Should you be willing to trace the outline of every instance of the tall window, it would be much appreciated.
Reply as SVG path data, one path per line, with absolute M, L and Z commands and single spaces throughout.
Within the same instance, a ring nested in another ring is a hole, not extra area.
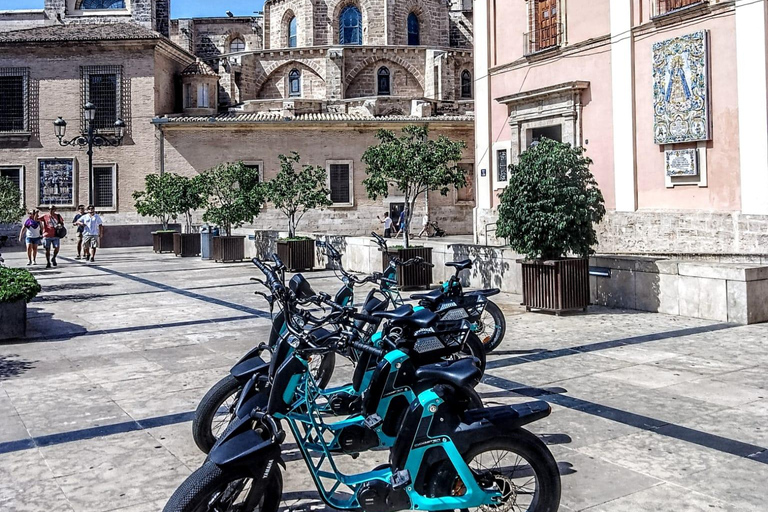
M 116 207 L 115 192 L 115 186 L 116 182 L 115 175 L 115 165 L 106 165 L 104 166 L 94 166 L 94 205 L 98 208 L 114 209 Z
M 245 51 L 246 45 L 244 39 L 239 37 L 234 39 L 230 43 L 230 47 L 229 49 L 230 53 L 240 52 Z
M 289 96 L 296 97 L 301 96 L 300 73 L 297 69 L 292 69 L 289 74 Z
M 24 196 L 23 183 L 23 167 L 0 167 L 0 177 L 8 179 L 12 182 L 19 188 L 22 198 L 22 203 L 24 203 L 23 196 Z
M 508 177 L 508 161 L 507 156 L 508 156 L 506 148 L 501 150 L 497 150 L 497 181 L 503 182 L 507 181 Z
M 528 45 L 527 52 L 530 53 L 559 45 L 561 41 L 562 31 L 559 9 L 560 0 L 534 0 L 531 4 L 531 30 L 527 35 L 527 41 Z
M 340 31 L 339 40 L 339 44 L 358 45 L 362 45 L 362 16 L 360 11 L 355 5 L 349 5 L 343 9 L 340 15 L 339 24 Z
M 295 16 L 290 19 L 288 26 L 288 47 L 292 48 L 297 47 L 297 20 Z
M 408 15 L 407 22 L 408 41 L 408 45 L 420 45 L 420 29 L 418 17 L 413 12 Z
M 118 66 L 95 66 L 81 68 L 85 96 L 84 101 L 93 103 L 96 107 L 96 112 L 94 122 L 94 128 L 98 130 L 112 130 L 117 119 L 121 117 L 121 84 L 122 68 Z
M 331 191 L 330 199 L 335 204 L 349 204 L 352 202 L 350 186 L 350 165 L 347 163 L 331 163 L 329 166 L 329 187 Z
M 125 9 L 125 0 L 81 0 L 79 8 L 83 10 L 98 9 Z
M 23 132 L 28 130 L 28 72 L 27 68 L 0 68 L 0 132 Z
M 390 95 L 390 70 L 386 67 L 381 67 L 377 72 L 377 83 L 378 95 Z
M 466 179 L 466 186 L 457 190 L 456 199 L 457 202 L 474 202 L 474 165 L 471 163 L 459 163 L 458 167 L 464 171 Z
M 656 10 L 655 15 L 660 15 L 692 5 L 700 3 L 703 3 L 702 0 L 656 0 Z
M 468 70 L 464 70 L 461 75 L 461 98 L 472 98 L 472 81 L 470 72 Z
M 184 84 L 184 98 L 183 104 L 184 108 L 193 108 L 193 87 L 191 83 L 186 83 L 188 84 Z

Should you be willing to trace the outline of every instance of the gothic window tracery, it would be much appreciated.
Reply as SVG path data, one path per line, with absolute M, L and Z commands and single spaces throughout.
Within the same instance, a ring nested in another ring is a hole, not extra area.
M 293 48 L 297 47 L 297 20 L 295 16 L 292 16 L 288 24 L 288 47 Z
M 411 12 L 408 16 L 407 21 L 408 45 L 418 46 L 420 43 L 420 26 L 418 18 L 415 13 Z
M 232 53 L 245 51 L 246 47 L 245 40 L 239 37 L 235 37 L 230 43 L 229 51 Z
M 339 19 L 339 44 L 358 45 L 362 45 L 362 16 L 360 11 L 355 5 L 349 5 L 342 10 Z
M 86 10 L 100 10 L 115 9 L 123 9 L 126 7 L 125 0 L 82 0 L 79 5 L 79 9 Z
M 378 95 L 390 95 L 391 92 L 390 87 L 390 70 L 386 67 L 380 67 L 377 72 L 377 83 Z
M 468 70 L 464 70 L 461 75 L 461 98 L 472 98 L 472 81 L 470 72 Z
M 289 96 L 293 97 L 297 97 L 301 95 L 300 74 L 299 69 L 292 69 L 289 73 Z

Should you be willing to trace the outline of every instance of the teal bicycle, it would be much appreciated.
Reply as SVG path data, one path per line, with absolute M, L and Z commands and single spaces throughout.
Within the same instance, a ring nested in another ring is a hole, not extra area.
M 521 427 L 550 414 L 549 404 L 538 401 L 517 405 L 459 411 L 455 397 L 479 378 L 477 366 L 459 361 L 436 364 L 424 370 L 421 377 L 426 381 L 438 378 L 444 384 L 428 386 L 419 391 L 408 408 L 390 451 L 389 463 L 356 475 L 344 473 L 335 457 L 333 427 L 314 404 L 321 392 L 308 369 L 310 357 L 316 353 L 348 347 L 379 357 L 378 349 L 355 340 L 354 335 L 344 330 L 332 346 L 320 346 L 309 332 L 293 322 L 296 299 L 292 291 L 284 286 L 269 268 L 254 261 L 266 277 L 267 284 L 286 312 L 289 333 L 279 343 L 291 345 L 284 360 L 277 355 L 270 363 L 271 392 L 266 407 L 236 421 L 217 442 L 204 465 L 193 473 L 172 496 L 165 508 L 167 512 L 215 511 L 247 511 L 276 512 L 280 506 L 283 486 L 282 444 L 287 436 L 280 423 L 287 422 L 322 501 L 332 508 L 365 512 L 391 512 L 409 509 L 431 511 L 477 508 L 537 512 L 555 512 L 559 507 L 560 483 L 557 465 L 545 444 Z M 383 355 L 384 364 L 395 365 L 406 352 L 393 350 Z M 354 317 L 346 308 L 331 315 Z

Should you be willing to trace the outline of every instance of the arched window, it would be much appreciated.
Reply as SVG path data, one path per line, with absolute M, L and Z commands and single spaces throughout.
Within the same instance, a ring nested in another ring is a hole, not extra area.
M 362 16 L 360 11 L 355 5 L 349 5 L 342 10 L 339 19 L 339 27 L 340 31 L 339 38 L 339 44 L 358 45 L 362 45 Z
M 407 22 L 408 41 L 408 45 L 420 45 L 420 27 L 418 17 L 413 12 L 408 15 Z
M 246 45 L 244 39 L 237 37 L 231 41 L 229 49 L 230 53 L 239 52 L 245 51 Z
M 461 98 L 472 98 L 472 81 L 470 72 L 468 70 L 464 70 L 461 75 Z
M 377 75 L 378 95 L 390 95 L 390 70 L 386 67 L 382 67 L 378 69 Z
M 289 72 L 289 96 L 293 97 L 297 97 L 301 95 L 300 73 L 298 69 L 294 69 Z
M 288 47 L 293 48 L 297 47 L 297 20 L 295 16 L 290 19 L 288 26 Z
M 94 10 L 103 9 L 125 9 L 125 0 L 81 0 L 79 9 L 85 10 L 94 9 Z

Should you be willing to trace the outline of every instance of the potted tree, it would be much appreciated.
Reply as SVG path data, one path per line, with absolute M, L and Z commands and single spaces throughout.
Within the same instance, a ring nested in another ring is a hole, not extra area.
M 262 192 L 260 187 L 258 170 L 247 167 L 241 162 L 221 164 L 200 174 L 197 178 L 205 199 L 206 210 L 203 216 L 204 221 L 220 226 L 224 232 L 223 236 L 213 237 L 213 260 L 222 262 L 243 260 L 245 256 L 245 236 L 232 236 L 232 229 L 241 227 L 244 223 L 250 223 L 259 214 L 262 202 Z
M 589 303 L 588 255 L 594 252 L 592 248 L 598 242 L 593 225 L 601 220 L 605 213 L 603 196 L 589 168 L 592 161 L 582 153 L 585 149 L 543 138 L 542 141 L 521 154 L 518 163 L 509 166 L 509 183 L 501 195 L 496 232 L 498 236 L 507 238 L 512 249 L 525 256 L 525 260 L 518 260 L 523 266 L 523 302 L 527 310 L 536 309 L 559 313 L 569 310 L 586 309 Z
M 158 218 L 162 225 L 162 229 L 152 233 L 153 237 L 153 251 L 159 253 L 173 251 L 173 234 L 177 231 L 169 228 L 169 222 L 177 217 L 178 209 L 173 190 L 176 179 L 176 175 L 170 173 L 148 174 L 145 178 L 145 191 L 134 191 L 132 195 L 137 212 L 142 216 L 146 216 Z
M 27 305 L 42 289 L 32 274 L 24 269 L 0 267 L 0 340 L 23 338 L 26 334 L 27 312 Z
M 177 175 L 173 175 L 171 191 L 178 214 L 184 215 L 184 233 L 173 232 L 173 245 L 174 255 L 184 257 L 199 256 L 201 251 L 201 241 L 199 233 L 194 233 L 192 227 L 192 211 L 205 206 L 205 197 L 202 180 L 198 176 L 193 178 Z
M 307 237 L 296 237 L 296 228 L 306 212 L 315 209 L 322 209 L 331 205 L 330 192 L 325 186 L 327 174 L 324 168 L 318 166 L 304 165 L 301 171 L 295 171 L 294 164 L 299 164 L 300 158 L 298 153 L 292 151 L 291 155 L 279 155 L 280 163 L 280 172 L 271 180 L 264 183 L 264 196 L 288 218 L 288 237 L 277 241 L 277 254 L 290 270 L 312 269 L 315 261 L 314 241 Z
M 401 137 L 389 130 L 379 130 L 376 136 L 380 143 L 368 148 L 361 158 L 367 166 L 367 177 L 362 181 L 370 198 L 388 197 L 390 183 L 404 196 L 405 210 L 405 227 L 402 231 L 403 246 L 390 248 L 402 261 L 419 255 L 431 264 L 431 247 L 410 247 L 410 229 L 417 199 L 430 191 L 439 190 L 442 195 L 447 195 L 451 188 L 460 188 L 466 185 L 466 174 L 457 164 L 467 143 L 463 141 L 453 141 L 442 135 L 435 139 L 428 139 L 428 128 L 424 126 L 408 125 L 403 128 Z M 413 266 L 404 271 L 398 271 L 398 281 L 401 287 L 428 286 L 432 283 L 432 269 L 427 266 Z M 384 267 L 388 264 L 386 256 L 383 260 Z

